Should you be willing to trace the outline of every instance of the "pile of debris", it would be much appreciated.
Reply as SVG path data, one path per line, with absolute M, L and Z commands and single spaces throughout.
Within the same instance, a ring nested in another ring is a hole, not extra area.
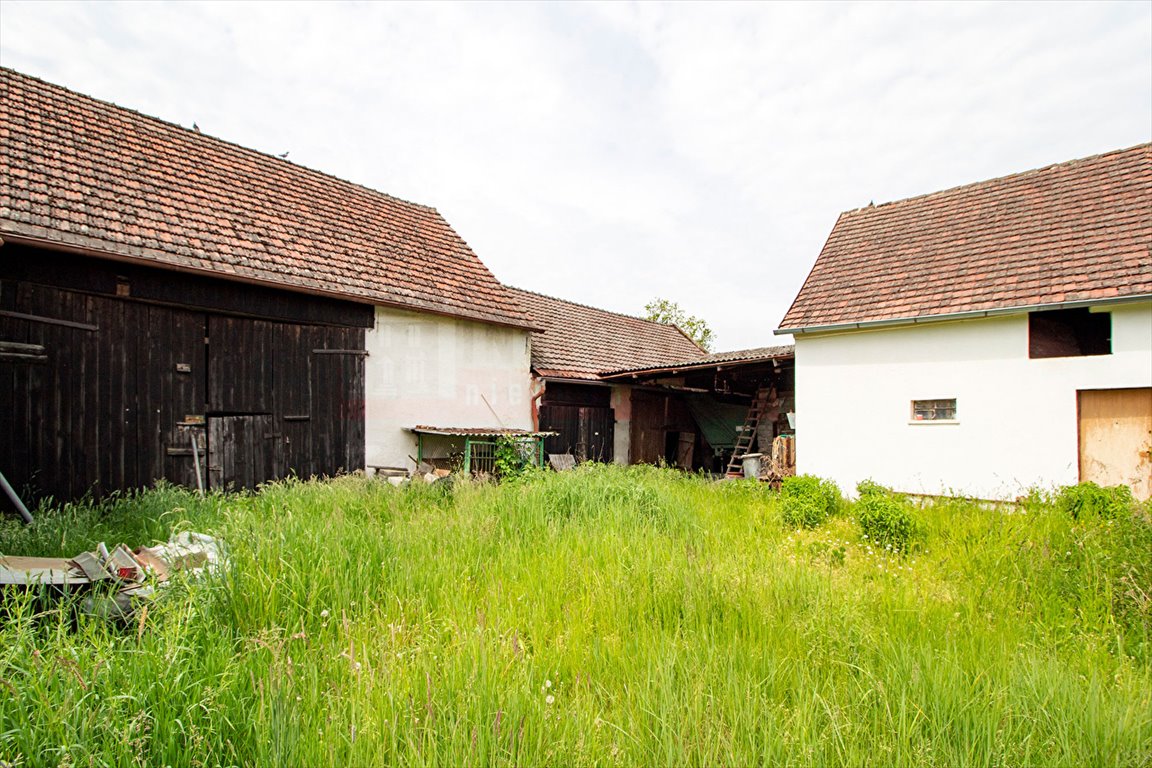
M 102 542 L 92 551 L 82 552 L 71 558 L 0 556 L 0 589 L 42 589 L 48 593 L 61 596 L 83 592 L 101 592 L 100 596 L 90 594 L 80 603 L 84 612 L 119 620 L 128 620 L 142 600 L 152 599 L 157 587 L 167 582 L 173 572 L 184 571 L 194 575 L 218 570 L 226 564 L 222 543 L 207 534 L 184 532 L 172 536 L 168 543 L 152 547 L 138 547 L 132 551 L 121 543 L 111 550 Z

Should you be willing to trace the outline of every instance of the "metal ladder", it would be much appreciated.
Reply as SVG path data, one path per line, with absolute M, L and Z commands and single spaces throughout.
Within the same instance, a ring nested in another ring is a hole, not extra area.
M 771 391 L 770 387 L 760 387 L 753 399 L 737 440 L 726 471 L 726 477 L 743 477 L 742 461 L 756 439 L 758 426 L 769 401 Z

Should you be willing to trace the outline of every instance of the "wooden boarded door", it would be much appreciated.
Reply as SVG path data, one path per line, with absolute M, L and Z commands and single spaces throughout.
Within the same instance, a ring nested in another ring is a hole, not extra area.
M 1091 481 L 1103 486 L 1120 484 L 1129 485 L 1137 498 L 1143 500 L 1152 497 L 1152 388 L 1132 388 L 1134 389 L 1086 390 L 1078 391 L 1079 435 L 1079 474 L 1081 482 Z
M 208 418 L 209 444 L 208 474 L 210 486 L 215 489 L 228 490 L 255 489 L 258 485 L 276 478 L 277 454 L 277 435 L 273 433 L 273 417 L 269 414 L 258 415 L 214 416 Z
M 676 458 L 676 466 L 682 469 L 690 471 L 693 465 L 696 436 L 694 432 L 679 432 L 678 436 Z
M 614 412 L 612 408 L 568 405 L 544 405 L 539 408 L 539 429 L 558 433 L 545 439 L 545 452 L 555 454 L 572 454 L 578 461 L 594 461 L 608 463 L 613 461 L 614 435 Z
M 611 408 L 581 407 L 579 414 L 579 430 L 585 459 L 605 463 L 612 463 L 614 454 L 614 413 Z

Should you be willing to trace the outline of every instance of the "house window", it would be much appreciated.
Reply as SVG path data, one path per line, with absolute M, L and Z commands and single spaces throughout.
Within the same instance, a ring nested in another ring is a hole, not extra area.
M 957 399 L 912 400 L 912 418 L 913 422 L 932 421 L 955 421 L 957 417 Z
M 1076 309 L 1033 312 L 1029 314 L 1029 357 L 1034 359 L 1045 358 L 1102 355 L 1111 354 L 1111 314 L 1105 312 L 1093 313 L 1086 308 Z

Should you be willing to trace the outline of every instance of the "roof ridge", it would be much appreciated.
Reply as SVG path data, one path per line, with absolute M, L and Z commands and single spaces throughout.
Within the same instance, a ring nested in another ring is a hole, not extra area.
M 6 211 L 0 225 L 9 235 L 173 268 L 210 271 L 224 277 L 262 281 L 286 290 L 324 293 L 345 299 L 435 313 L 532 330 L 532 323 L 522 307 L 438 210 L 322 171 L 255 149 L 5 67 L 0 67 L 0 86 L 5 96 L 0 114 L 13 144 L 24 152 L 0 152 L 0 165 L 27 180 L 12 187 L 20 205 Z M 70 172 L 91 198 L 78 204 L 64 177 Z M 63 137 L 62 152 L 35 138 L 38 130 Z M 47 190 L 34 200 L 30 191 L 34 182 Z
M 841 213 L 776 333 L 803 333 L 882 322 L 893 323 L 1037 307 L 1063 306 L 1152 293 L 1152 266 L 1147 257 L 1152 239 L 1152 221 L 1145 215 L 1152 190 L 1152 144 L 1146 143 L 916 197 L 879 207 Z
M 881 203 L 849 209 L 842 211 L 841 215 L 852 214 L 863 211 L 871 211 L 943 195 L 984 185 L 1036 175 L 1064 166 L 1073 166 L 1077 164 L 1097 160 L 1114 155 L 1122 154 L 1142 149 L 1152 149 L 1152 142 L 1143 142 L 1125 148 L 1112 150 L 1070 160 L 1052 163 L 1039 167 L 957 185 L 943 189 L 924 193 Z
M 186 127 L 178 123 L 78 91 L 8 67 L 0 66 L 0 72 L 6 72 L 27 80 L 34 81 L 54 91 L 64 91 L 70 94 L 125 113 L 178 130 L 198 140 L 208 140 L 229 149 L 251 154 L 262 158 L 287 163 L 292 167 L 307 173 L 313 174 L 406 205 L 432 212 L 440 215 L 438 209 L 432 206 L 405 199 L 357 182 L 351 181 L 315 168 L 288 160 L 272 153 L 245 146 L 236 142 Z
M 514 291 L 525 293 L 587 309 L 639 321 L 666 328 L 675 328 L 683 333 L 683 329 L 673 323 L 664 323 L 635 315 L 609 310 L 583 303 L 557 297 L 505 284 L 504 287 Z M 686 338 L 692 339 L 685 334 Z

